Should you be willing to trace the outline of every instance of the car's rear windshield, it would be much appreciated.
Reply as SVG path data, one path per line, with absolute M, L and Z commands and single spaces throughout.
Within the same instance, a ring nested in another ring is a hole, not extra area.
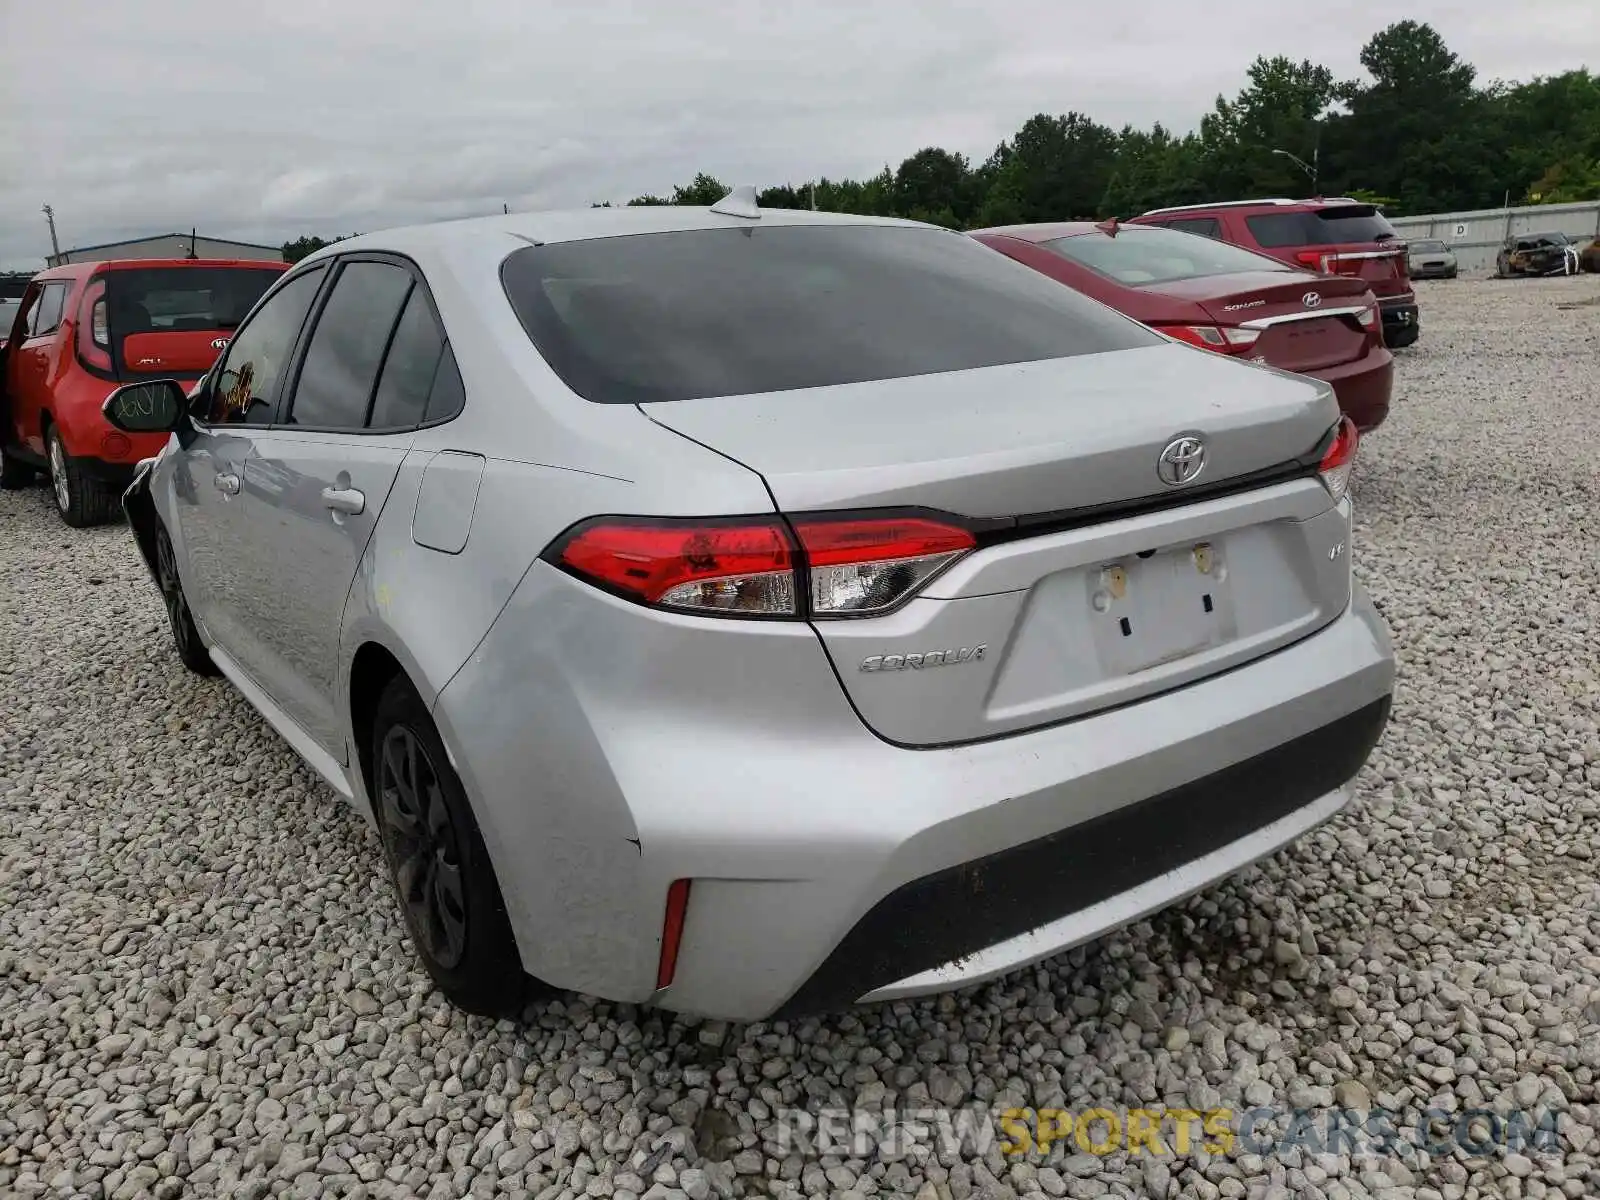
M 1248 228 L 1261 246 L 1272 248 L 1370 243 L 1394 239 L 1398 236 L 1387 220 L 1372 205 L 1342 205 L 1307 211 L 1259 214 L 1246 217 Z
M 1446 248 L 1445 243 L 1438 240 L 1419 240 L 1411 243 L 1410 248 L 1414 251 L 1432 253 L 1443 252 Z
M 502 264 L 502 281 L 513 308 L 539 352 L 574 392 L 596 403 L 643 403 L 806 389 L 1058 358 L 1160 344 L 1160 339 L 1134 322 L 962 235 L 926 228 L 883 226 L 754 225 L 742 228 L 680 231 L 554 243 L 516 251 Z
M 1041 243 L 1048 249 L 1118 283 L 1134 287 L 1215 276 L 1264 271 L 1288 272 L 1292 269 L 1273 259 L 1204 236 L 1157 227 L 1125 226 L 1114 236 L 1099 232 L 1064 237 Z
M 237 267 L 135 268 L 106 271 L 108 316 L 112 335 L 120 338 L 131 333 L 198 331 L 227 331 L 236 328 L 251 308 L 281 273 L 281 269 Z

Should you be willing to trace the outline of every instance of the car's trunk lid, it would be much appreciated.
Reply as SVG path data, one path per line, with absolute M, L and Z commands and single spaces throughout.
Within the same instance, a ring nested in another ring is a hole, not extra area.
M 1120 704 L 1233 667 L 1304 636 L 1333 618 L 1348 603 L 1347 520 L 1308 468 L 1339 413 L 1326 385 L 1228 361 L 1207 351 L 1166 346 L 858 385 L 642 405 L 652 419 L 760 472 L 783 513 L 917 507 L 988 521 L 979 546 L 900 609 L 877 617 L 814 622 L 847 692 L 866 723 L 886 739 L 910 745 L 936 745 L 1000 736 Z M 1205 442 L 1206 465 L 1193 483 L 1174 488 L 1157 475 L 1162 452 L 1183 434 Z
M 1209 443 L 1201 482 L 1212 484 L 1278 467 L 1315 447 L 1338 415 L 1327 387 L 1251 370 L 1206 352 L 1166 345 L 1077 357 L 754 396 L 712 397 L 641 406 L 653 419 L 762 473 L 783 512 L 903 505 L 925 506 L 980 519 L 1097 508 L 1173 492 L 1157 476 L 1157 458 L 1182 433 L 1201 432 Z
M 1244 354 L 1289 371 L 1312 372 L 1354 361 L 1367 352 L 1376 328 L 1362 325 L 1359 314 L 1372 306 L 1373 300 L 1365 281 L 1347 277 L 1316 277 L 1298 274 L 1285 280 L 1282 273 L 1264 272 L 1256 275 L 1225 276 L 1226 290 L 1218 286 L 1224 279 L 1199 280 L 1163 285 L 1163 293 L 1196 300 L 1219 325 L 1255 330 L 1258 336 Z

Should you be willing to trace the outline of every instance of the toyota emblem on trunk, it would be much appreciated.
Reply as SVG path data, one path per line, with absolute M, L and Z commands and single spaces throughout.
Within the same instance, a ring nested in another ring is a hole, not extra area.
M 1204 467 L 1206 454 L 1204 443 L 1198 436 L 1186 435 L 1173 440 L 1165 447 L 1158 458 L 1157 473 L 1162 482 L 1170 486 L 1180 486 L 1193 482 L 1201 473 Z
M 1319 292 L 1308 292 L 1303 295 L 1302 300 L 1304 306 L 1308 308 L 1313 308 L 1320 305 L 1322 298 Z

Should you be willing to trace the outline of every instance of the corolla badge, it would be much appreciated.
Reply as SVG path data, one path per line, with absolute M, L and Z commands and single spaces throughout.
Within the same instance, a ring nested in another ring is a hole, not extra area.
M 984 659 L 987 647 L 985 642 L 974 647 L 961 647 L 957 649 L 932 651 L 923 653 L 876 655 L 865 658 L 861 663 L 859 669 L 864 672 L 912 670 L 981 661 Z
M 1322 297 L 1320 293 L 1314 292 L 1308 292 L 1303 295 L 1302 300 L 1303 305 L 1308 308 L 1313 308 L 1319 306 L 1322 301 Z
M 219 337 L 212 340 L 210 344 L 211 348 L 215 350 L 222 350 L 226 348 L 228 344 L 228 338 L 224 337 Z
M 1161 481 L 1169 486 L 1181 486 L 1193 482 L 1203 471 L 1206 459 L 1205 443 L 1198 435 L 1185 435 L 1171 441 L 1162 451 L 1158 459 L 1157 474 Z

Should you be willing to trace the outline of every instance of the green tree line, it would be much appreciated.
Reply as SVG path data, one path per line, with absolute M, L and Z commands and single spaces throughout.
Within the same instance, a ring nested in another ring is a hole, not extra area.
M 1345 82 L 1314 61 L 1259 57 L 1247 68 L 1245 85 L 1232 99 L 1220 95 L 1194 132 L 1180 135 L 1162 126 L 1114 129 L 1081 112 L 1034 115 L 979 164 L 944 148 L 926 147 L 866 180 L 822 179 L 767 187 L 757 193 L 761 205 L 913 218 L 957 229 L 1048 220 L 1130 216 L 1154 207 L 1255 196 L 1340 195 L 1381 203 L 1391 215 L 1498 207 L 1503 203 L 1548 203 L 1600 199 L 1600 75 L 1581 68 L 1521 83 L 1479 82 L 1475 68 L 1458 57 L 1431 26 L 1406 19 L 1372 36 L 1359 56 L 1369 78 Z M 729 190 L 721 180 L 703 172 L 668 196 L 640 195 L 630 205 L 713 204 Z

